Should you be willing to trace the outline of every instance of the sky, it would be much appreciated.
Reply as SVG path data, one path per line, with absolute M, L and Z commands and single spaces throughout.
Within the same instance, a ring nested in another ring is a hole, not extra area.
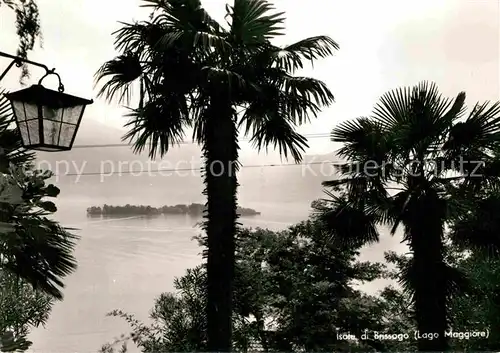
M 300 127 L 299 131 L 306 134 L 329 133 L 336 124 L 345 120 L 368 115 L 379 97 L 385 92 L 403 86 L 414 85 L 423 80 L 435 81 L 444 95 L 452 97 L 461 91 L 467 92 L 469 108 L 478 101 L 499 100 L 500 90 L 499 0 L 312 0 L 306 1 L 274 0 L 275 8 L 286 13 L 286 35 L 276 43 L 287 44 L 313 35 L 328 35 L 340 45 L 340 50 L 334 55 L 299 73 L 325 81 L 336 97 L 336 102 L 310 123 Z M 139 8 L 141 0 L 38 0 L 41 14 L 43 38 L 43 48 L 37 47 L 28 58 L 56 68 L 63 80 L 67 93 L 96 99 L 95 103 L 85 112 L 84 123 L 91 129 L 103 129 L 99 122 L 110 128 L 121 128 L 126 121 L 123 117 L 124 109 L 116 103 L 110 104 L 95 96 L 98 90 L 93 88 L 93 75 L 101 64 L 115 56 L 112 32 L 120 26 L 118 21 L 128 22 L 143 19 L 147 12 Z M 18 46 L 13 14 L 5 7 L 0 7 L 0 49 L 13 54 Z M 226 0 L 201 0 L 211 15 L 220 21 L 224 21 Z M 328 138 L 311 140 L 309 153 L 329 153 L 333 148 Z M 13 69 L 0 85 L 10 90 L 19 89 L 19 71 Z M 40 77 L 44 73 L 31 67 L 32 78 Z M 47 79 L 44 83 L 48 87 L 57 87 L 55 80 Z M 7 65 L 8 61 L 0 58 L 0 64 Z

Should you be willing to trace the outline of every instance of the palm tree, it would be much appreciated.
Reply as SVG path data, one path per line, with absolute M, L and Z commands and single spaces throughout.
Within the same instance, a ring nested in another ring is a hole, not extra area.
M 312 61 L 332 55 L 338 45 L 326 35 L 308 38 L 285 47 L 277 47 L 269 41 L 282 33 L 283 13 L 273 13 L 273 8 L 266 0 L 235 0 L 233 6 L 227 6 L 228 28 L 221 26 L 203 9 L 199 0 L 147 0 L 145 5 L 153 8 L 149 21 L 124 25 L 116 34 L 116 49 L 122 53 L 117 59 L 106 62 L 96 74 L 98 80 L 107 79 L 99 94 L 109 97 L 117 96 L 127 102 L 133 82 L 138 81 L 140 89 L 138 107 L 130 111 L 130 130 L 123 139 L 133 141 L 134 150 L 141 153 L 148 145 L 150 157 L 165 155 L 171 145 L 181 141 L 187 129 L 194 128 L 193 139 L 202 146 L 206 164 L 204 173 L 205 193 L 208 199 L 205 226 L 207 237 L 208 346 L 211 351 L 229 351 L 231 347 L 231 302 L 234 271 L 234 240 L 237 224 L 237 208 L 238 132 L 241 127 L 259 150 L 272 145 L 286 157 L 290 154 L 295 161 L 300 161 L 302 153 L 307 146 L 306 139 L 294 131 L 296 126 L 305 122 L 318 113 L 321 106 L 329 105 L 333 100 L 333 96 L 324 83 L 311 78 L 294 76 L 295 71 L 303 67 L 304 61 Z
M 76 236 L 68 232 L 70 229 L 61 227 L 56 221 L 51 220 L 46 217 L 57 210 L 53 202 L 47 201 L 45 197 L 56 197 L 59 193 L 59 189 L 51 184 L 47 184 L 46 180 L 50 177 L 50 173 L 34 170 L 32 163 L 35 157 L 34 153 L 23 149 L 20 131 L 14 127 L 14 119 L 9 101 L 4 96 L 4 92 L 0 90 L 0 172 L 2 176 L 2 192 L 7 183 L 12 185 L 18 191 L 17 200 L 12 198 L 0 200 L 0 234 L 0 270 L 7 270 L 29 283 L 36 289 L 46 293 L 57 299 L 62 299 L 63 278 L 73 272 L 76 268 L 76 261 L 73 254 Z
M 359 245 L 379 241 L 379 235 L 376 224 L 390 225 L 392 235 L 401 223 L 404 229 L 403 241 L 408 244 L 413 256 L 409 266 L 402 272 L 402 282 L 406 289 L 411 291 L 415 316 L 419 332 L 439 334 L 439 338 L 432 340 L 419 339 L 418 346 L 420 351 L 444 351 L 447 347 L 447 340 L 444 334 L 448 327 L 447 303 L 450 297 L 462 289 L 458 285 L 463 278 L 456 270 L 445 263 L 445 228 L 451 220 L 466 214 L 473 206 L 471 195 L 479 193 L 485 186 L 492 187 L 498 186 L 499 168 L 494 156 L 499 144 L 500 124 L 500 104 L 478 104 L 464 120 L 465 106 L 465 94 L 460 92 L 454 100 L 443 99 L 434 83 L 423 82 L 412 88 L 401 88 L 385 94 L 376 105 L 370 118 L 364 117 L 342 123 L 332 131 L 332 141 L 344 143 L 338 154 L 348 162 L 339 165 L 341 179 L 324 182 L 324 186 L 341 188 L 342 194 L 330 192 L 331 208 L 322 215 L 338 239 Z M 486 245 L 495 245 L 490 240 Z

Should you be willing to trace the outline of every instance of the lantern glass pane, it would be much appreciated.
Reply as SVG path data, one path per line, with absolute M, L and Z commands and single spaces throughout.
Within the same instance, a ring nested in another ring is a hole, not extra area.
M 50 108 L 46 106 L 43 106 L 43 116 L 44 120 L 61 121 L 62 121 L 62 113 L 63 109 L 58 109 Z
M 26 114 L 26 120 L 37 119 L 39 118 L 38 111 L 38 106 L 35 104 L 28 103 L 24 103 L 24 106 Z
M 61 130 L 60 137 L 58 145 L 64 147 L 68 147 L 70 146 L 74 136 L 76 132 L 76 125 L 62 123 L 61 126 Z
M 12 102 L 13 110 L 14 114 L 17 121 L 25 121 L 26 119 L 24 108 L 24 103 L 19 101 L 14 101 Z
M 80 105 L 80 106 L 69 107 L 65 108 L 62 117 L 63 122 L 71 124 L 77 124 L 79 119 L 81 115 L 82 109 L 85 107 Z
M 19 121 L 18 126 L 21 136 L 23 143 L 23 145 L 29 145 L 30 143 L 28 132 L 28 130 L 26 122 L 20 122 Z
M 40 85 L 34 85 L 30 87 L 13 93 L 5 94 L 11 103 L 12 107 L 24 146 L 31 149 L 54 151 L 69 150 L 77 132 L 79 123 L 83 112 L 86 106 L 93 103 L 93 101 L 66 94 L 45 88 Z
M 27 121 L 29 140 L 30 140 L 30 144 L 36 144 L 40 143 L 39 134 L 39 124 L 38 120 L 29 120 Z
M 61 123 L 55 121 L 49 120 L 44 120 L 43 122 L 44 144 L 53 145 L 59 145 L 59 138 L 61 127 Z

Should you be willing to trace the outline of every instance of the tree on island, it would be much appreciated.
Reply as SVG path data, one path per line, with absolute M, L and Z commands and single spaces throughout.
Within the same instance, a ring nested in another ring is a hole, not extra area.
M 206 209 L 206 206 L 202 204 L 193 203 L 189 205 L 180 204 L 173 206 L 164 206 L 157 208 L 149 206 L 139 205 L 131 205 L 129 204 L 122 206 L 102 205 L 104 207 L 94 206 L 87 208 L 87 214 L 90 215 L 159 215 L 174 214 L 189 215 L 197 217 L 202 215 Z M 245 208 L 237 207 L 237 213 L 242 216 L 247 216 L 260 215 L 260 213 L 250 208 Z
M 333 96 L 324 83 L 316 79 L 295 76 L 295 72 L 309 62 L 331 56 L 339 46 L 330 38 L 324 35 L 308 38 L 284 47 L 273 45 L 270 40 L 283 34 L 284 14 L 275 12 L 270 2 L 263 0 L 234 0 L 233 6 L 227 5 L 228 28 L 219 24 L 203 9 L 200 0 L 146 0 L 145 5 L 153 8 L 150 20 L 126 25 L 116 32 L 116 49 L 123 54 L 105 63 L 97 73 L 97 80 L 107 79 L 99 94 L 126 100 L 135 81 L 139 81 L 140 93 L 138 106 L 130 111 L 129 132 L 123 137 L 134 142 L 134 151 L 141 152 L 148 146 L 150 157 L 165 155 L 171 145 L 181 142 L 186 128 L 194 127 L 194 139 L 201 145 L 206 164 L 204 177 L 207 199 L 206 223 L 207 249 L 208 302 L 207 306 L 209 351 L 231 351 L 232 286 L 234 274 L 235 235 L 237 230 L 237 209 L 238 131 L 240 126 L 259 150 L 272 146 L 287 158 L 290 154 L 296 162 L 300 161 L 308 140 L 294 130 L 296 126 L 308 121 L 318 113 L 321 107 L 333 103 Z

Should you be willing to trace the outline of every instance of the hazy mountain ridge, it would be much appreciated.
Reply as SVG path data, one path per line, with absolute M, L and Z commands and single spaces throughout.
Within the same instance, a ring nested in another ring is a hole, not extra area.
M 69 151 L 53 153 L 49 152 L 37 152 L 37 162 L 43 168 L 55 169 L 57 164 L 61 169 L 65 165 L 69 170 L 65 173 L 77 173 L 83 168 L 83 172 L 102 172 L 101 168 L 110 167 L 112 161 L 116 169 L 119 162 L 123 162 L 121 168 L 132 165 L 138 167 L 141 163 L 143 169 L 147 171 L 146 166 L 150 165 L 162 169 L 171 168 L 184 169 L 190 166 L 197 167 L 201 166 L 201 148 L 195 143 L 188 142 L 172 146 L 164 157 L 153 160 L 149 159 L 147 147 L 142 153 L 134 153 L 131 145 L 121 140 L 126 130 L 111 127 L 93 120 L 88 120 L 82 122 L 76 137 L 73 149 Z M 281 158 L 277 152 L 270 148 L 268 153 L 264 151 L 259 152 L 252 148 L 247 142 L 243 142 L 240 156 L 240 160 L 243 165 L 268 165 L 293 164 L 292 160 Z M 321 162 L 326 166 L 328 162 L 334 162 L 339 160 L 335 153 L 319 155 L 304 155 L 303 164 L 317 164 Z
M 138 154 L 134 153 L 131 146 L 121 140 L 126 131 L 105 125 L 96 121 L 83 122 L 77 134 L 73 149 L 69 151 L 53 153 L 49 152 L 37 152 L 38 164 L 43 168 L 50 167 L 51 170 L 70 174 L 83 172 L 94 173 L 113 170 L 115 172 L 129 170 L 145 170 L 155 168 L 160 164 L 167 167 L 180 161 L 199 163 L 202 150 L 195 144 L 182 144 L 181 148 L 174 145 L 165 158 L 153 161 L 149 158 L 147 149 L 143 152 Z M 139 169 L 127 169 L 132 165 Z
M 50 169 L 57 175 L 52 180 L 62 188 L 61 198 L 73 198 L 77 197 L 87 200 L 98 198 L 102 200 L 119 197 L 124 203 L 142 202 L 158 206 L 167 202 L 204 202 L 202 177 L 199 171 L 201 165 L 201 148 L 195 144 L 188 143 L 173 147 L 162 160 L 151 161 L 146 153 L 134 154 L 130 146 L 78 148 L 83 145 L 124 144 L 121 139 L 126 130 L 115 128 L 93 121 L 85 121 L 82 125 L 78 133 L 73 150 L 66 152 L 51 153 L 43 152 L 38 153 L 39 168 Z M 268 154 L 251 150 L 248 145 L 242 151 L 240 160 L 243 165 L 238 176 L 240 185 L 239 202 L 256 202 L 269 198 L 293 202 L 302 202 L 308 205 L 312 200 L 323 196 L 322 182 L 336 177 L 331 163 L 339 160 L 334 153 L 319 155 L 305 155 L 302 164 L 298 165 L 280 158 L 279 154 L 271 148 Z

